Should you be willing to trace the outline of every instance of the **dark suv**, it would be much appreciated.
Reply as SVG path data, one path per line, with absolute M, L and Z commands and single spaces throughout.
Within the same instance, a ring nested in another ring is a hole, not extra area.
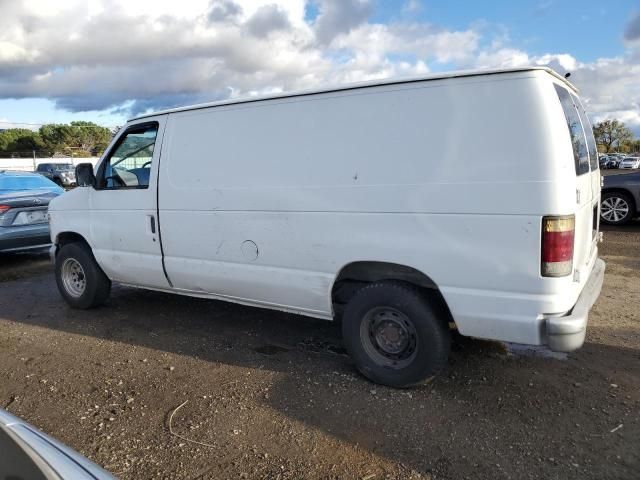
M 69 163 L 41 163 L 36 167 L 36 172 L 48 178 L 57 184 L 62 187 L 72 187 L 76 185 L 75 168 L 73 164 Z

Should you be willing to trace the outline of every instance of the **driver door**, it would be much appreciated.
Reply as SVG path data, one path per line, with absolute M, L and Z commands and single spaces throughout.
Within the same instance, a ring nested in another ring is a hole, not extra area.
M 157 174 L 163 135 L 166 122 L 166 115 L 142 120 L 137 123 L 128 125 L 116 138 L 101 161 L 96 174 L 96 186 L 90 196 L 90 234 L 94 256 L 107 275 L 113 280 L 140 286 L 163 288 L 170 288 L 163 270 L 157 213 Z

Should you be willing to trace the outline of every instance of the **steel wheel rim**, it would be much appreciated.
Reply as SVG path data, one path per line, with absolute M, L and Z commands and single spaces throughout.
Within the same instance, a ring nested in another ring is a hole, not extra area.
M 601 215 L 605 220 L 616 223 L 620 221 L 626 217 L 629 211 L 629 204 L 622 197 L 609 197 L 603 201 L 601 207 Z
M 76 260 L 72 258 L 64 259 L 61 269 L 61 277 L 64 287 L 68 294 L 75 298 L 80 297 L 84 292 L 86 288 L 86 276 L 81 264 Z
M 413 323 L 407 315 L 392 307 L 375 307 L 366 313 L 361 323 L 360 332 L 361 342 L 367 354 L 377 363 L 386 367 L 397 369 L 404 368 L 412 362 L 417 354 L 418 344 L 417 332 Z

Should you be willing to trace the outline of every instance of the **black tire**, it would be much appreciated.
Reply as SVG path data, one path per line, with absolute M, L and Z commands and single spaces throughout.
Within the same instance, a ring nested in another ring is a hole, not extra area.
M 632 219 L 635 213 L 636 208 L 635 203 L 632 197 L 626 193 L 614 191 L 612 192 L 604 192 L 601 199 L 601 222 L 611 225 L 623 225 L 629 223 Z
M 109 296 L 111 285 L 110 281 L 97 263 L 89 247 L 81 243 L 70 243 L 62 246 L 55 257 L 55 275 L 58 288 L 63 298 L 72 308 L 83 309 L 90 309 L 103 304 Z M 84 284 L 82 288 L 78 285 Z M 76 276 L 72 277 L 75 271 Z
M 391 282 L 376 282 L 363 287 L 354 295 L 345 308 L 342 323 L 343 340 L 359 371 L 373 382 L 393 387 L 406 387 L 429 380 L 441 370 L 446 364 L 450 348 L 450 334 L 447 319 L 437 316 L 437 310 L 419 289 L 408 284 Z

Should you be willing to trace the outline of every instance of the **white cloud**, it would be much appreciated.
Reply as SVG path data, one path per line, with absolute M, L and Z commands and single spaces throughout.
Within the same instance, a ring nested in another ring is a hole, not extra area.
M 640 75 L 640 62 L 635 62 L 632 54 L 613 58 L 602 58 L 590 63 L 580 62 L 570 54 L 549 54 L 532 57 L 522 50 L 504 48 L 493 52 L 482 52 L 478 55 L 477 66 L 483 68 L 503 68 L 530 65 L 548 66 L 561 74 L 571 73 L 570 80 L 579 90 L 586 108 L 595 122 L 610 118 L 616 118 L 624 122 L 640 136 Z
M 331 42 L 336 36 L 347 33 L 367 20 L 372 11 L 372 6 L 369 0 L 319 0 L 319 14 L 315 22 L 314 27 L 318 40 L 322 43 L 327 44 Z
M 530 64 L 531 61 L 527 53 L 516 49 L 508 48 L 500 48 L 496 50 L 487 50 L 479 52 L 474 66 L 478 68 L 512 68 L 525 66 Z
M 406 14 L 416 14 L 422 11 L 423 10 L 423 6 L 420 0 L 407 0 L 404 4 L 402 8 L 402 12 Z
M 476 46 L 477 36 L 471 31 L 449 31 L 422 24 L 371 25 L 367 20 L 372 8 L 368 0 L 319 0 L 319 13 L 313 25 L 305 22 L 305 0 L 216 0 L 188 2 L 189 7 L 183 10 L 173 2 L 104 0 L 57 2 L 53 5 L 33 0 L 21 4 L 4 2 L 0 19 L 0 98 L 44 97 L 54 99 L 59 107 L 73 111 L 128 108 L 133 111 L 222 98 L 249 93 L 306 88 L 322 84 L 428 72 L 427 62 L 457 61 L 470 55 Z
M 442 66 L 465 68 L 515 67 L 531 64 L 549 65 L 563 72 L 570 71 L 595 119 L 615 115 L 639 129 L 640 83 L 640 47 L 638 33 L 640 14 L 632 15 L 624 33 L 626 54 L 585 64 L 569 54 L 553 52 L 536 57 L 512 46 L 507 31 L 499 26 L 486 27 L 480 21 L 466 29 L 454 30 L 411 19 L 422 7 L 420 0 L 401 1 L 401 19 L 388 24 L 372 23 L 373 0 L 193 0 L 178 2 L 174 0 L 25 0 L 21 2 L 0 0 L 0 98 L 43 97 L 53 99 L 60 108 L 75 111 L 115 109 L 129 113 L 188 103 L 386 77 L 422 74 Z M 313 22 L 305 22 L 305 9 L 311 1 L 318 7 L 318 14 Z
M 624 38 L 627 42 L 634 43 L 638 42 L 640 39 L 640 12 L 635 12 L 632 16 L 627 25 L 624 32 Z

